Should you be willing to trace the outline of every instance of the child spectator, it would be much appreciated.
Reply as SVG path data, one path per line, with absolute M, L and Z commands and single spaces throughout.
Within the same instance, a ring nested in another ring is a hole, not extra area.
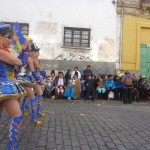
M 96 95 L 97 99 L 101 99 L 100 100 L 104 99 L 104 94 L 106 91 L 103 80 L 100 78 L 97 84 L 98 85 L 96 89 Z
M 113 78 L 113 75 L 109 75 L 108 77 L 109 78 L 105 80 L 106 94 L 108 100 L 109 98 L 109 93 L 111 92 L 112 94 L 112 91 L 114 95 L 115 91 L 115 86 Z

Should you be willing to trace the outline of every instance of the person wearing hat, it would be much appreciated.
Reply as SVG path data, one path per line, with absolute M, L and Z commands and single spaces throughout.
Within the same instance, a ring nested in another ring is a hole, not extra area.
M 38 58 L 39 56 L 39 52 L 40 48 L 39 48 L 34 44 L 32 44 L 31 48 L 32 54 L 33 52 L 32 57 L 31 55 L 34 64 L 35 70 L 36 68 L 37 74 L 38 74 L 42 76 L 44 80 L 47 80 L 47 76 L 45 71 L 43 70 L 41 66 Z M 39 84 L 35 84 L 33 87 L 35 92 L 36 92 L 37 98 L 37 104 L 38 102 L 37 110 L 37 114 L 40 118 L 41 117 L 45 118 L 46 116 L 45 112 L 44 114 L 42 108 L 42 104 L 43 92 L 40 85 Z
M 138 103 L 139 101 L 139 95 L 138 84 L 138 80 L 137 75 L 133 74 L 133 88 L 134 86 L 133 93 L 133 100 L 137 101 Z
M 25 93 L 24 89 L 20 86 L 20 84 L 15 81 L 9 80 L 8 79 L 8 74 L 12 72 L 9 72 L 9 66 L 11 66 L 11 67 L 15 65 L 20 66 L 25 66 L 28 60 L 28 54 L 29 50 L 26 44 L 22 47 L 24 48 L 23 50 L 17 58 L 10 54 L 9 47 L 12 41 L 11 42 L 12 35 L 10 34 L 11 26 L 7 24 L 1 23 L 0 24 L 0 114 L 1 114 L 3 109 L 5 109 L 9 115 L 10 116 L 8 120 L 9 124 L 9 137 L 10 139 L 7 150 L 18 150 L 18 140 L 19 132 L 22 122 L 22 115 L 19 104 L 17 100 L 19 98 L 25 94 Z
M 150 87 L 148 81 L 146 80 L 146 76 L 144 75 L 143 74 L 139 80 L 138 85 L 139 92 L 140 98 L 140 99 L 146 101 L 148 97 Z
M 37 97 L 35 95 L 34 91 L 32 89 L 35 84 L 43 85 L 43 80 L 42 82 L 41 77 L 37 72 L 37 71 L 34 66 L 34 61 L 33 63 L 32 55 L 36 52 L 33 52 L 31 46 L 32 48 L 32 41 L 28 39 L 27 40 L 23 35 L 22 37 L 26 39 L 24 40 L 20 41 L 20 44 L 23 43 L 22 41 L 24 41 L 25 44 L 26 42 L 28 46 L 30 51 L 29 52 L 29 56 L 30 56 L 28 60 L 27 65 L 20 69 L 17 74 L 18 74 L 17 79 L 27 92 L 27 96 L 24 96 L 21 103 L 21 110 L 24 115 L 24 117 L 28 115 L 25 112 L 25 105 L 27 101 L 27 98 L 29 98 L 30 107 L 31 111 L 31 115 L 30 120 L 31 126 L 41 126 L 42 124 L 42 122 L 38 120 L 37 109 Z M 22 46 L 23 48 L 23 45 Z
M 123 83 L 125 87 L 124 90 L 124 94 L 123 103 L 125 104 L 129 103 L 127 104 L 130 104 L 132 103 L 133 89 L 134 88 L 133 84 L 133 80 L 129 71 L 126 71 L 125 74 Z

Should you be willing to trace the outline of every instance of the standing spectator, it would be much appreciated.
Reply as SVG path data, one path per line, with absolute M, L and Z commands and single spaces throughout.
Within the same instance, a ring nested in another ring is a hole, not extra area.
M 137 101 L 138 103 L 139 101 L 139 95 L 138 84 L 138 80 L 136 75 L 134 73 L 133 75 L 133 100 Z
M 91 97 L 91 98 L 94 102 L 95 95 L 94 84 L 95 84 L 93 79 L 92 78 L 91 74 L 90 76 L 89 74 L 88 79 L 86 79 L 84 84 L 86 88 L 85 96 L 85 100 L 88 99 L 90 99 L 90 95 Z
M 73 72 L 71 74 L 71 78 L 73 78 L 75 74 L 79 74 L 78 75 L 79 80 L 81 78 L 81 74 L 78 70 L 78 67 L 75 67 Z
M 110 91 L 112 94 L 112 91 L 114 95 L 115 91 L 115 86 L 113 78 L 113 75 L 109 75 L 108 77 L 109 78 L 105 80 L 105 86 L 107 91 L 106 92 L 106 97 L 109 101 L 109 97 Z
M 70 82 L 71 78 L 71 70 L 69 68 L 65 76 L 66 84 L 68 84 Z
M 123 96 L 123 89 L 122 84 L 118 76 L 116 75 L 114 78 L 115 88 L 116 86 L 115 95 L 115 99 L 118 100 L 122 100 Z
M 129 103 L 130 105 L 132 102 L 132 97 L 133 85 L 133 81 L 131 76 L 129 72 L 127 70 L 125 73 L 124 80 L 124 84 L 126 88 L 124 90 L 124 98 L 123 103 L 125 104 Z
M 92 66 L 88 65 L 86 70 L 83 71 L 83 74 L 84 80 L 87 80 L 90 74 L 91 76 L 92 74 L 91 67 Z

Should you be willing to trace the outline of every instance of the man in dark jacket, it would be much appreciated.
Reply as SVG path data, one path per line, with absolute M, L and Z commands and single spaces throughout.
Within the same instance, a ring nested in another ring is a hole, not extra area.
M 89 75 L 92 75 L 91 67 L 92 66 L 88 65 L 86 70 L 83 71 L 83 74 L 84 80 L 87 80 Z
M 91 97 L 91 98 L 94 102 L 95 94 L 94 86 L 95 84 L 94 79 L 93 81 L 91 74 L 90 76 L 89 74 L 88 79 L 86 79 L 84 84 L 86 89 L 85 100 L 88 99 L 90 99 L 90 95 Z

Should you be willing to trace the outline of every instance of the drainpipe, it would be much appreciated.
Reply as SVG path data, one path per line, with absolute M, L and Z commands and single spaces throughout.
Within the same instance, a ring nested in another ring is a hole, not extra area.
M 122 69 L 122 58 L 123 44 L 123 34 L 124 20 L 124 0 L 121 0 L 122 6 L 121 19 L 120 33 L 120 56 L 119 61 L 120 65 L 120 69 Z

